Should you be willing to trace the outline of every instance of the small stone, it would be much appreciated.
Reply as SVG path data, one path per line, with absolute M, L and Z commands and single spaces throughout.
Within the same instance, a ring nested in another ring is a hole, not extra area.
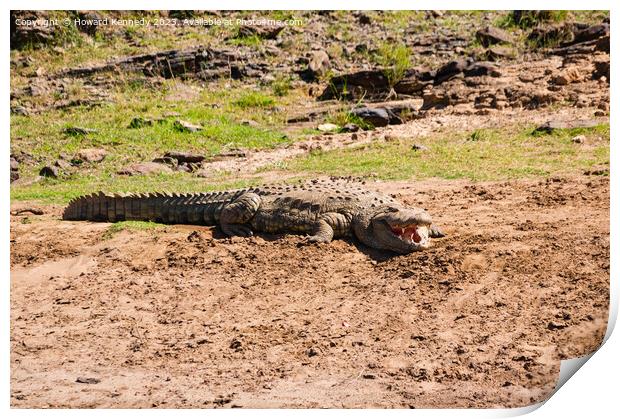
M 43 177 L 56 178 L 58 177 L 59 173 L 59 168 L 55 166 L 45 166 L 39 171 L 39 175 Z
M 97 148 L 90 148 L 84 149 L 79 150 L 76 156 L 79 159 L 86 162 L 95 163 L 100 162 L 104 160 L 108 153 L 105 149 Z
M 574 137 L 573 136 L 572 141 L 573 143 L 582 144 L 586 142 L 586 138 L 585 135 L 578 135 Z
M 341 131 L 344 132 L 356 132 L 360 130 L 360 127 L 357 125 L 353 123 L 348 123 L 343 126 Z
M 59 159 L 54 162 L 54 166 L 64 170 L 70 170 L 72 167 L 71 163 L 63 159 Z
M 307 356 L 309 357 L 313 357 L 319 354 L 319 353 L 313 346 L 306 351 Z
M 180 120 L 176 120 L 174 123 L 174 128 L 179 131 L 182 132 L 197 132 L 202 130 L 203 128 L 202 126 L 196 125 L 186 121 Z
M 15 106 L 11 106 L 11 110 L 10 108 L 11 113 L 17 115 L 26 116 L 30 115 L 30 112 L 26 107 L 19 105 Z
M 76 380 L 77 383 L 90 384 L 97 384 L 101 382 L 101 380 L 97 378 L 91 377 L 78 377 Z
M 579 82 L 583 79 L 579 71 L 576 67 L 571 67 L 573 68 L 566 69 L 561 72 L 552 79 L 553 83 L 557 85 L 567 85 L 573 83 Z
M 330 123 L 326 123 L 318 126 L 317 129 L 322 132 L 333 132 L 339 129 L 339 126 L 335 124 Z
M 562 329 L 568 327 L 567 323 L 559 322 L 552 321 L 548 323 L 547 328 L 550 330 L 555 330 Z
M 238 339 L 233 339 L 230 344 L 229 347 L 229 348 L 234 350 L 237 351 L 237 352 L 242 350 L 242 342 Z
M 330 68 L 330 61 L 329 57 L 325 51 L 321 50 L 313 52 L 309 60 L 308 69 L 314 77 L 322 75 L 326 73 Z
M 413 144 L 412 146 L 412 150 L 417 151 L 428 151 L 429 149 L 429 148 L 421 144 Z
M 164 157 L 175 159 L 179 163 L 198 163 L 202 162 L 206 157 L 203 155 L 188 152 L 176 151 L 170 151 L 165 153 Z
M 89 134 L 97 133 L 98 131 L 94 129 L 79 127 L 75 126 L 77 127 L 69 127 L 65 128 L 63 132 L 68 135 L 81 135 L 83 136 Z
M 259 123 L 253 120 L 242 120 L 241 123 L 243 125 L 253 127 L 259 127 Z
M 129 128 L 134 129 L 140 128 L 153 125 L 154 121 L 151 119 L 140 117 L 137 117 L 133 118 L 129 125 Z

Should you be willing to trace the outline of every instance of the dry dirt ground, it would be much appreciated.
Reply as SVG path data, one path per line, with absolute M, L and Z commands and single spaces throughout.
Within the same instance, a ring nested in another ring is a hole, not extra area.
M 261 235 L 250 239 L 224 238 L 215 229 L 190 226 L 171 226 L 156 230 L 109 232 L 110 223 L 60 222 L 61 207 L 47 207 L 44 215 L 11 216 L 11 402 L 13 407 L 156 407 L 173 408 L 226 407 L 517 407 L 545 400 L 556 384 L 560 360 L 589 353 L 599 346 L 607 325 L 609 286 L 609 177 L 579 176 L 538 180 L 478 183 L 436 180 L 371 184 L 384 191 L 397 194 L 406 203 L 425 206 L 448 234 L 428 251 L 395 257 L 341 239 L 326 245 L 300 246 L 300 237 Z

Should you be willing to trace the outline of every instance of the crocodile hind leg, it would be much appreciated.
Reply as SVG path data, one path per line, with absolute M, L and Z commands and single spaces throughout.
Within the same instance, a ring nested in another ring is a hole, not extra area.
M 225 206 L 222 210 L 219 221 L 220 227 L 224 233 L 230 236 L 238 236 L 247 237 L 253 234 L 251 229 L 245 224 L 252 219 L 260 206 L 261 200 L 260 196 L 254 193 L 245 193 L 235 200 Z

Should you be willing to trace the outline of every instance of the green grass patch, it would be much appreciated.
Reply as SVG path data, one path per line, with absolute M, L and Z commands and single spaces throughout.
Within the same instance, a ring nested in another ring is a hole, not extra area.
M 605 124 L 593 128 L 576 130 L 559 130 L 551 135 L 541 136 L 532 136 L 532 127 L 510 127 L 502 129 L 484 129 L 471 132 L 449 133 L 416 140 L 403 139 L 388 143 L 375 143 L 352 149 L 342 149 L 325 152 L 317 151 L 308 156 L 289 161 L 286 170 L 321 175 L 341 175 L 374 176 L 384 179 L 419 179 L 433 177 L 448 179 L 467 178 L 475 181 L 507 179 L 542 176 L 570 172 L 579 172 L 592 167 L 609 163 L 609 125 Z M 587 135 L 589 139 L 587 148 L 572 142 L 571 138 L 580 133 Z M 420 151 L 411 148 L 414 143 L 424 144 L 430 150 Z
M 497 25 L 504 28 L 517 27 L 523 29 L 527 29 L 535 27 L 545 23 L 565 21 L 569 15 L 569 10 L 522 10 L 520 11 L 510 11 L 496 21 Z
M 233 102 L 235 106 L 243 109 L 250 108 L 260 108 L 271 107 L 275 105 L 275 99 L 269 96 L 259 92 L 251 92 L 244 95 L 238 99 Z
M 406 72 L 411 66 L 411 51 L 406 45 L 402 44 L 395 45 L 387 42 L 379 46 L 375 59 L 376 63 L 384 68 L 384 73 L 388 81 L 388 84 L 392 87 L 402 80 Z

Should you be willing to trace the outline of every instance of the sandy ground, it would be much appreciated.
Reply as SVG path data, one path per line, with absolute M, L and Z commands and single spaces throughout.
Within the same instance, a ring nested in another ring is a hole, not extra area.
M 376 188 L 399 195 L 404 202 L 426 207 L 449 236 L 434 242 L 432 250 L 397 257 L 342 240 L 322 245 L 300 246 L 301 237 L 263 235 L 248 239 L 223 237 L 215 229 L 191 226 L 170 226 L 160 230 L 107 232 L 111 224 L 59 221 L 60 207 L 46 207 L 46 214 L 11 216 L 11 403 L 13 407 L 188 407 L 517 407 L 544 400 L 556 385 L 560 360 L 587 354 L 598 347 L 606 330 L 609 290 L 609 177 L 581 176 L 540 180 L 482 183 L 437 180 L 371 184 Z

